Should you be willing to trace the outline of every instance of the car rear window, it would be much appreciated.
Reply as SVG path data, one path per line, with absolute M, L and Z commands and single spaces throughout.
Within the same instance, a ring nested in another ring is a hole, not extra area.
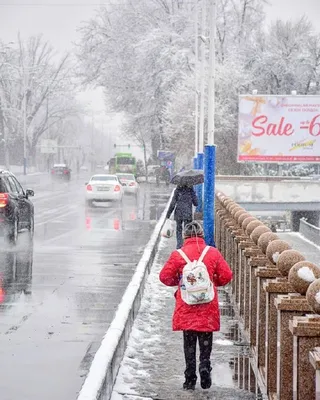
M 91 178 L 91 181 L 113 181 L 113 182 L 117 181 L 117 178 L 114 176 L 100 175 L 96 175 Z
M 5 181 L 4 183 L 4 178 L 2 178 L 4 177 L 0 178 L 0 193 L 4 193 L 8 192 L 8 190 Z
M 117 175 L 119 179 L 135 180 L 134 175 L 130 174 L 119 174 Z

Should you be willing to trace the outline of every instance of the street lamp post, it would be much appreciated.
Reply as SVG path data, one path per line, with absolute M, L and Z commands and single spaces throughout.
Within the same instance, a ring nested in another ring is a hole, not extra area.
M 200 102 L 200 112 L 199 135 L 198 155 L 197 160 L 197 168 L 203 170 L 204 154 L 203 155 L 204 145 L 204 136 L 205 114 L 205 81 L 206 45 L 205 35 L 206 33 L 206 0 L 202 0 L 202 7 L 201 40 L 201 64 L 200 77 L 201 81 Z M 203 207 L 203 185 L 199 185 L 197 189 L 198 203 L 196 210 L 197 212 L 201 212 Z
M 204 231 L 206 243 L 209 245 L 214 245 L 214 210 L 215 188 L 215 170 L 216 148 L 214 144 L 215 99 L 215 45 L 216 23 L 216 0 L 210 0 L 210 59 L 209 72 L 208 95 L 209 96 L 208 103 L 208 141 L 205 147 L 204 183 L 204 196 L 205 200 L 204 205 Z

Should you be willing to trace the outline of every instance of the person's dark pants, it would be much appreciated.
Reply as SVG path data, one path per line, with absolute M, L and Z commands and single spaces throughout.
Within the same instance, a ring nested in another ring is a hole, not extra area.
M 182 236 L 183 231 L 183 227 L 187 224 L 193 221 L 191 220 L 193 219 L 187 219 L 183 220 L 176 220 L 176 233 L 177 245 L 177 249 L 179 249 L 182 247 L 183 243 L 183 234 Z
M 199 372 L 205 371 L 210 373 L 211 369 L 210 357 L 212 349 L 212 344 L 213 336 L 212 332 L 183 331 L 184 348 L 185 360 L 186 364 L 185 377 L 186 381 L 196 383 L 197 378 L 196 371 L 196 350 L 197 340 L 199 341 L 200 357 Z

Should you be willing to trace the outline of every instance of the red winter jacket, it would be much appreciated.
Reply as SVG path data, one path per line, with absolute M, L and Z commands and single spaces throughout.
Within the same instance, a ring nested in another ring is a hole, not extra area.
M 207 332 L 218 331 L 220 328 L 220 314 L 219 310 L 217 289 L 215 288 L 215 296 L 212 302 L 204 304 L 194 305 L 189 305 L 184 302 L 181 297 L 180 288 L 175 292 L 176 304 L 173 317 L 173 331 L 185 330 L 189 330 Z M 207 267 L 209 275 L 215 286 L 222 286 L 231 281 L 232 277 L 232 272 L 219 251 L 215 248 L 211 247 L 205 256 L 203 261 Z M 178 286 L 183 269 L 186 263 L 178 252 L 173 251 L 160 273 L 160 281 L 168 286 Z M 191 261 L 198 260 L 202 252 L 206 245 L 204 239 L 200 238 L 190 238 L 185 240 L 184 245 L 182 249 Z

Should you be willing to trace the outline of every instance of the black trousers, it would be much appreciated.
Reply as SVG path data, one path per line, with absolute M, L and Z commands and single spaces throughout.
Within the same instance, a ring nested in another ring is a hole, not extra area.
M 183 227 L 187 224 L 193 221 L 191 220 L 193 219 L 188 219 L 182 220 L 178 219 L 180 220 L 176 220 L 176 233 L 177 245 L 177 249 L 179 249 L 182 247 L 183 243 Z
M 204 371 L 210 372 L 211 370 L 210 356 L 212 351 L 212 344 L 213 336 L 212 332 L 183 331 L 184 347 L 185 360 L 186 364 L 185 377 L 187 381 L 196 382 L 197 378 L 196 371 L 196 350 L 197 340 L 199 341 L 200 357 L 199 372 Z

